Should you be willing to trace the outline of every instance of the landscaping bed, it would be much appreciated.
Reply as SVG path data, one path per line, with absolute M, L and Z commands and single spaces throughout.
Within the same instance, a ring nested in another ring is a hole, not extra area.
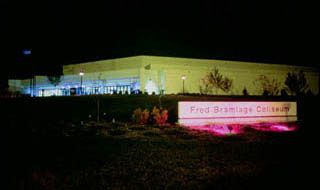
M 50 130 L 50 134 L 39 129 L 44 126 L 39 124 L 32 131 L 28 137 L 19 137 L 27 140 L 23 144 L 12 141 L 14 150 L 11 155 L 11 185 L 15 187 L 19 185 L 29 189 L 156 189 L 266 189 L 278 187 L 285 188 L 300 185 L 301 175 L 294 170 L 302 166 L 300 158 L 300 137 L 298 131 L 274 132 L 259 131 L 254 129 L 248 130 L 244 133 L 236 135 L 217 136 L 206 131 L 190 130 L 179 126 L 167 125 L 137 125 L 126 123 L 98 123 L 91 122 L 76 124 L 72 123 L 66 124 L 60 124 L 60 130 Z M 292 180 L 288 184 L 285 180 Z

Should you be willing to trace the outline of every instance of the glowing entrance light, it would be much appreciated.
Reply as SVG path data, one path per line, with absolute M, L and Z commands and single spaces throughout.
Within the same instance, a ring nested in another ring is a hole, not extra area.
M 154 93 L 158 94 L 158 89 L 154 82 L 152 80 L 148 80 L 150 81 L 147 81 L 145 88 L 146 92 L 150 95 L 154 92 Z

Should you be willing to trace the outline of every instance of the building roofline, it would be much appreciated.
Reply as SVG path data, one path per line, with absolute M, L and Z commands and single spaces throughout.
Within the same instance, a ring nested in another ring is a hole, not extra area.
M 146 57 L 153 57 L 162 58 L 181 59 L 195 60 L 210 61 L 229 62 L 236 63 L 240 63 L 257 64 L 261 64 L 268 65 L 272 66 L 272 65 L 276 66 L 291 67 L 306 68 L 311 69 L 311 68 L 316 70 L 314 71 L 318 71 L 319 70 L 318 67 L 314 66 L 306 65 L 308 66 L 301 65 L 287 64 L 283 64 L 268 62 L 264 62 L 250 61 L 242 60 L 222 59 L 217 59 L 201 58 L 181 57 L 163 56 L 153 55 L 141 54 L 143 55 L 139 55 L 123 57 L 107 59 L 102 59 L 91 61 L 85 62 L 75 63 L 64 65 L 63 66 L 79 65 L 83 64 L 98 63 L 96 62 L 108 61 L 119 60 L 124 59 L 137 58 L 141 57 L 142 59 Z

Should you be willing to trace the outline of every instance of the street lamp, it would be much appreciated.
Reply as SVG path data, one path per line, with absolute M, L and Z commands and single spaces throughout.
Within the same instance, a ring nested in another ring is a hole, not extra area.
M 184 93 L 184 82 L 186 78 L 186 75 L 182 75 L 181 78 L 183 82 L 183 95 Z
M 80 92 L 80 95 L 82 95 L 82 84 L 84 72 L 82 71 L 81 70 L 79 74 L 81 78 Z
M 35 82 L 35 67 L 34 62 L 35 61 L 31 60 L 32 64 L 32 68 L 30 82 L 30 88 L 29 86 L 30 92 L 30 96 L 33 97 L 35 93 L 34 94 Z M 26 49 L 22 50 L 22 55 L 26 57 L 32 57 L 31 56 L 32 54 L 31 49 Z M 26 58 L 28 59 L 30 58 Z

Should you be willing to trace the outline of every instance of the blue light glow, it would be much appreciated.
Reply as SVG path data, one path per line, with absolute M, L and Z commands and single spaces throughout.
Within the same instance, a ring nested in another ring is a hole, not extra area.
M 24 50 L 22 51 L 23 55 L 31 55 L 31 50 Z

